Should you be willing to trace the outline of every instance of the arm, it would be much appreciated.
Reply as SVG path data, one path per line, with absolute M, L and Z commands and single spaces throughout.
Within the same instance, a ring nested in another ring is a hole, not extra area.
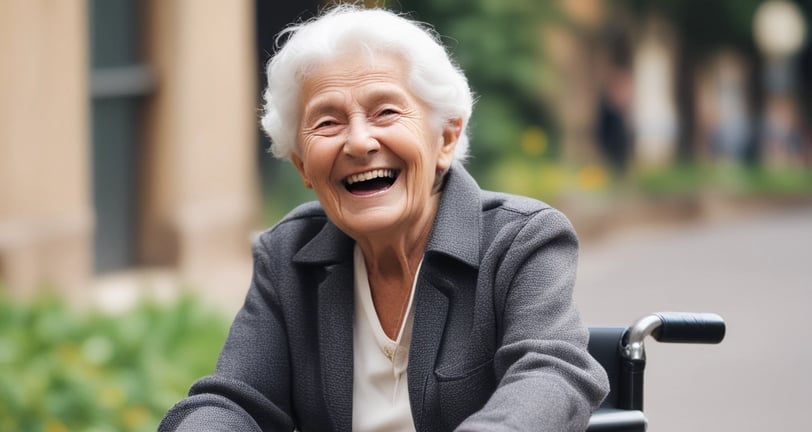
M 290 412 L 290 390 L 287 336 L 278 303 L 275 299 L 267 250 L 258 242 L 254 249 L 254 273 L 245 304 L 236 317 L 218 361 L 214 375 L 199 380 L 190 388 L 189 397 L 176 404 L 167 414 L 159 427 L 159 431 L 263 431 L 294 430 Z
M 548 209 L 535 214 L 519 231 L 508 248 L 495 280 L 495 306 L 501 339 L 494 360 L 498 387 L 484 407 L 461 424 L 458 431 L 497 431 L 502 430 L 565 431 L 584 430 L 592 410 L 599 404 L 608 391 L 608 383 L 603 369 L 587 352 L 588 333 L 573 302 L 572 295 L 577 263 L 577 239 L 571 225 L 561 213 Z

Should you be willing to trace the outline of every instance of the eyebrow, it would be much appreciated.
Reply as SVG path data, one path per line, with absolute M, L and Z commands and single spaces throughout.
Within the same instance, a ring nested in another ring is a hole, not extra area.
M 402 106 L 408 104 L 408 98 L 401 87 L 393 84 L 381 84 L 369 89 L 362 89 L 358 91 L 358 97 L 361 101 L 362 105 L 367 109 L 384 102 L 390 102 Z M 343 103 L 344 95 L 333 91 L 313 96 L 305 106 L 302 119 L 305 124 L 314 121 L 314 117 L 341 111 L 338 107 Z
M 318 95 L 310 99 L 308 103 L 303 107 L 302 120 L 305 124 L 314 121 L 314 117 L 337 111 L 336 105 L 336 101 L 344 98 L 340 95 L 335 95 L 333 91 L 329 93 Z
M 407 102 L 407 98 L 403 90 L 400 86 L 391 85 L 385 84 L 387 85 L 376 86 L 372 89 L 366 90 L 362 90 L 362 99 L 370 105 L 376 105 L 385 102 L 391 102 L 400 105 L 405 105 Z

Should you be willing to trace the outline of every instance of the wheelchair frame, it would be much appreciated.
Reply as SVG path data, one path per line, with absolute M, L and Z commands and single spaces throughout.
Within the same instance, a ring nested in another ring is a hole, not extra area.
M 644 316 L 628 327 L 590 327 L 589 353 L 606 369 L 610 384 L 610 392 L 599 408 L 592 413 L 587 432 L 644 432 L 647 427 L 647 420 L 643 412 L 643 384 L 646 361 L 644 341 L 650 335 L 658 342 L 671 343 L 695 343 L 714 344 L 719 343 L 724 339 L 726 328 L 723 318 L 717 314 L 707 313 L 665 312 Z

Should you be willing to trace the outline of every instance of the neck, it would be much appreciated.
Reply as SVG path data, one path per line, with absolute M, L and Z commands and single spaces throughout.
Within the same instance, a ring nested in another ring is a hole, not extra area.
M 356 241 L 363 252 L 368 274 L 372 278 L 390 281 L 400 281 L 410 286 L 424 252 L 431 230 L 436 212 L 436 199 L 434 212 L 429 212 L 420 223 L 381 233 L 356 238 Z
M 388 238 L 385 242 L 377 241 L 357 242 L 364 256 L 372 300 L 382 328 L 390 339 L 396 340 L 406 316 L 407 307 L 419 266 L 428 237 L 428 228 L 414 231 L 411 235 L 406 235 L 395 238 Z
M 424 253 L 439 204 L 439 194 L 433 194 L 426 204 L 430 210 L 423 213 L 421 220 L 404 226 L 398 226 L 381 233 L 369 233 L 354 237 L 364 256 L 372 298 L 381 325 L 388 337 L 395 340 L 405 318 L 405 312 L 420 262 Z

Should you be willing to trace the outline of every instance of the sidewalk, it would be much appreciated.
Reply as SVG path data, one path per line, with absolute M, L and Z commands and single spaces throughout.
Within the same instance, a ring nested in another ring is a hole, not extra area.
M 723 217 L 707 218 L 666 227 L 648 224 L 614 230 L 582 246 L 575 296 L 582 315 L 589 325 L 628 325 L 640 316 L 659 311 L 716 312 L 727 321 L 727 336 L 720 345 L 663 344 L 648 340 L 645 404 L 652 430 L 664 432 L 694 430 L 740 431 L 807 430 L 806 410 L 812 400 L 807 388 L 812 379 L 808 365 L 812 360 L 812 346 L 803 342 L 812 338 L 812 320 L 807 309 L 812 302 L 812 268 L 809 263 L 812 240 L 812 204 L 756 205 L 754 209 L 738 206 Z

